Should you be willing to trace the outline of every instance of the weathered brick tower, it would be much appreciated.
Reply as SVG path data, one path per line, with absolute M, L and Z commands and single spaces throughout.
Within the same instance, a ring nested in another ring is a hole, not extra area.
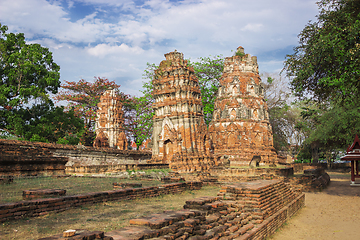
M 230 163 L 231 166 L 238 166 L 251 165 L 256 166 L 274 164 L 277 159 L 277 155 L 273 146 L 273 140 L 272 129 L 269 120 L 267 105 L 264 99 L 264 92 L 258 70 L 257 58 L 248 54 L 244 54 L 244 49 L 239 47 L 235 56 L 226 58 L 224 64 L 224 69 L 223 74 L 220 80 L 220 86 L 215 104 L 212 123 L 210 123 L 209 130 L 214 146 L 214 156 L 219 159 L 224 163 Z
M 210 143 L 207 128 L 203 118 L 203 110 L 198 80 L 194 73 L 193 68 L 187 65 L 187 61 L 183 59 L 183 54 L 176 51 L 165 54 L 166 60 L 162 61 L 159 67 L 156 71 L 153 81 L 154 89 L 153 93 L 155 101 L 153 107 L 155 111 L 153 133 L 152 162 L 156 162 L 169 163 L 171 169 L 181 172 L 189 172 L 206 170 L 210 168 L 213 164 L 210 152 Z
M 109 89 L 102 95 L 98 104 L 97 118 L 95 126 L 96 132 L 96 138 L 94 142 L 94 147 L 106 147 L 115 148 L 123 150 L 127 150 L 127 141 L 124 130 L 123 126 L 124 122 L 121 99 L 116 93 L 115 89 Z

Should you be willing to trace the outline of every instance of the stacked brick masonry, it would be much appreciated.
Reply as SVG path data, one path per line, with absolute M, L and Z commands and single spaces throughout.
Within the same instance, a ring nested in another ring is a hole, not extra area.
M 323 171 L 317 174 L 306 174 L 296 177 L 290 178 L 286 178 L 285 181 L 291 184 L 292 188 L 297 191 L 301 191 L 310 192 L 320 191 L 327 187 L 327 186 L 330 182 L 330 176 L 325 172 Z
M 248 181 L 266 179 L 278 178 L 289 177 L 294 174 L 293 168 L 237 168 L 225 168 L 227 169 L 219 168 L 215 168 L 211 169 L 212 176 L 217 176 L 218 182 L 233 182 Z
M 188 201 L 186 203 L 183 210 L 177 211 L 169 211 L 158 214 L 154 214 L 144 218 L 129 220 L 132 226 L 109 232 L 105 234 L 114 239 L 128 240 L 133 239 L 156 239 L 167 240 L 182 239 L 197 240 L 220 239 L 263 239 L 269 236 L 304 205 L 304 194 L 295 193 L 291 191 L 286 184 L 280 181 L 258 181 L 257 184 L 238 186 L 225 186 L 219 197 L 204 197 Z
M 253 223 L 260 223 L 267 218 L 272 215 L 290 202 L 296 198 L 297 193 L 291 190 L 291 188 L 282 181 L 278 180 L 260 180 L 256 181 L 242 183 L 238 183 L 230 185 L 224 186 L 218 195 L 230 200 L 236 201 L 244 205 L 244 211 L 251 213 Z
M 98 105 L 97 117 L 95 126 L 96 132 L 96 138 L 94 142 L 94 147 L 109 147 L 116 148 L 122 150 L 127 150 L 127 140 L 125 135 L 124 126 L 124 120 L 122 108 L 122 100 L 119 94 L 113 89 L 109 89 L 101 96 L 100 101 Z
M 80 230 L 76 230 L 76 232 L 74 236 L 70 237 L 64 237 L 64 235 L 62 234 L 55 235 L 50 237 L 47 237 L 39 239 L 40 240 L 69 240 L 73 239 L 80 240 L 78 239 L 85 240 L 95 240 L 93 239 L 100 240 L 113 240 L 113 238 L 111 237 L 105 236 L 103 231 L 96 231 Z
M 211 146 L 209 136 L 206 125 L 203 118 L 203 108 L 198 80 L 194 73 L 194 69 L 183 58 L 183 54 L 176 51 L 165 54 L 166 60 L 162 61 L 156 71 L 153 80 L 154 89 L 153 94 L 155 101 L 153 105 L 154 111 L 153 143 L 152 152 L 153 150 L 152 162 L 169 163 L 170 168 L 179 172 L 190 172 L 208 170 L 214 163 L 210 151 Z
M 167 166 L 154 166 L 145 163 L 152 155 L 150 151 L 141 151 L 121 150 L 110 148 L 98 148 L 79 146 L 56 144 L 34 142 L 10 140 L 0 139 L 0 175 L 45 175 L 64 174 L 66 170 L 70 173 L 77 173 L 78 170 L 82 173 L 86 173 L 86 171 L 95 172 L 109 172 L 130 170 L 138 168 L 142 169 L 163 167 L 167 168 Z
M 39 143 L 35 145 L 28 142 L 22 141 L 12 141 L 0 139 L 0 175 L 26 175 L 49 174 L 65 174 L 65 164 L 69 160 L 65 157 L 54 156 L 52 151 L 44 144 Z
M 97 165 L 81 166 L 77 165 L 73 166 L 66 166 L 65 170 L 67 174 L 90 174 L 95 173 L 93 174 L 106 173 L 114 173 L 128 171 L 146 170 L 151 169 L 168 169 L 170 165 L 166 164 L 140 164 L 142 163 L 135 164 L 131 164 L 127 163 L 125 164 L 103 165 Z
M 244 53 L 244 49 L 240 46 L 237 50 L 239 55 L 225 58 L 223 75 L 220 80 L 220 85 L 214 108 L 213 119 L 209 126 L 210 135 L 214 145 L 214 153 L 215 157 L 225 164 L 230 161 L 230 165 L 235 166 L 239 166 L 252 164 L 257 165 L 267 165 L 272 164 L 277 161 L 277 155 L 273 146 L 273 139 L 271 126 L 269 120 L 267 105 L 264 96 L 263 88 L 258 70 L 257 58 Z
M 38 199 L 34 200 L 3 204 L 0 205 L 0 223 L 9 220 L 18 219 L 24 217 L 32 217 L 44 215 L 50 212 L 60 212 L 72 208 L 88 204 L 101 203 L 101 202 L 125 200 L 142 198 L 153 197 L 166 194 L 174 194 L 188 190 L 194 190 L 201 189 L 202 183 L 200 182 L 186 182 L 182 183 L 174 183 L 162 185 L 158 187 L 149 187 L 117 190 L 92 193 L 54 198 Z
M 66 190 L 60 189 L 38 189 L 36 190 L 24 190 L 23 193 L 23 200 L 35 199 L 48 197 L 59 196 L 65 196 L 66 194 Z

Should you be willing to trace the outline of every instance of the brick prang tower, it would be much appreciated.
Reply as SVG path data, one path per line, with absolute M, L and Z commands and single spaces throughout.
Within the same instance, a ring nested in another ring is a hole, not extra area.
M 116 92 L 115 89 L 109 89 L 102 95 L 98 104 L 97 119 L 95 124 L 96 134 L 96 138 L 94 142 L 94 147 L 105 147 L 116 148 L 122 150 L 127 150 L 127 141 L 123 127 L 124 121 L 121 98 Z
M 153 130 L 152 162 L 164 163 L 168 163 L 171 169 L 180 172 L 189 172 L 207 170 L 214 164 L 210 152 L 210 140 L 206 125 L 203 116 L 203 110 L 200 90 L 197 77 L 194 74 L 194 69 L 188 65 L 186 60 L 183 59 L 183 54 L 176 51 L 165 54 L 166 60 L 162 61 L 159 67 L 155 72 L 153 80 L 154 89 L 153 94 L 155 101 L 153 107 L 155 112 Z
M 272 129 L 269 120 L 267 105 L 264 96 L 264 92 L 258 70 L 257 58 L 244 53 L 244 48 L 239 47 L 236 52 L 235 56 L 225 58 L 223 75 L 220 80 L 220 86 L 214 108 L 213 119 L 209 126 L 209 130 L 214 146 L 214 155 L 220 162 L 234 166 L 245 166 L 250 165 L 254 166 L 271 165 L 275 163 L 277 159 L 277 155 L 273 146 L 273 140 Z

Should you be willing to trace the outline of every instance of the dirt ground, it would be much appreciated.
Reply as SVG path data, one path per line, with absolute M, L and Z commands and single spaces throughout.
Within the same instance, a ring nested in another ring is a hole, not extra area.
M 350 174 L 334 172 L 328 172 L 331 178 L 329 186 L 321 192 L 314 193 L 308 192 L 305 195 L 305 207 L 302 209 L 291 219 L 280 228 L 270 239 L 275 240 L 309 239 L 320 240 L 339 239 L 343 240 L 350 239 L 360 239 L 360 187 L 350 187 Z

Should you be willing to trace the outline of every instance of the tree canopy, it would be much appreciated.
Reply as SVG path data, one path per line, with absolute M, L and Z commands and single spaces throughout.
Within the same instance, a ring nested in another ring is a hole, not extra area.
M 193 66 L 194 70 L 199 82 L 199 87 L 200 87 L 203 106 L 204 116 L 205 122 L 208 126 L 212 119 L 214 110 L 214 106 L 217 93 L 220 84 L 219 80 L 222 75 L 224 66 L 224 57 L 221 55 L 215 55 L 217 56 L 200 57 L 198 61 L 192 61 L 194 62 L 189 61 L 191 66 Z
M 24 33 L 7 33 L 8 27 L 0 24 L 0 75 L 1 79 L 0 84 L 0 129 L 8 134 L 27 140 L 55 142 L 71 134 L 75 136 L 83 128 L 80 120 L 74 117 L 72 113 L 64 113 L 63 108 L 55 107 L 50 97 L 50 94 L 56 94 L 60 85 L 60 67 L 53 61 L 52 54 L 49 50 L 38 44 L 26 44 Z
M 353 102 L 359 100 L 360 88 L 360 71 L 359 67 L 360 61 L 360 1 L 356 0 L 321 0 L 318 4 L 320 10 L 317 21 L 308 23 L 299 35 L 299 45 L 294 48 L 294 53 L 286 57 L 284 70 L 291 79 L 291 86 L 297 96 L 303 99 L 307 98 L 311 98 L 319 102 L 324 101 L 337 99 L 341 101 Z
M 302 111 L 303 121 L 298 123 L 297 127 L 306 134 L 306 138 L 304 142 L 312 152 L 312 157 L 316 162 L 318 150 L 331 152 L 339 148 L 345 149 L 353 140 L 356 133 L 360 134 L 360 130 L 358 122 L 360 110 L 358 103 L 360 99 L 360 34 L 360 1 L 354 0 L 322 0 L 318 2 L 319 10 L 317 21 L 308 23 L 299 35 L 299 45 L 294 48 L 294 53 L 286 57 L 284 70 L 290 78 L 291 87 L 300 101 Z

